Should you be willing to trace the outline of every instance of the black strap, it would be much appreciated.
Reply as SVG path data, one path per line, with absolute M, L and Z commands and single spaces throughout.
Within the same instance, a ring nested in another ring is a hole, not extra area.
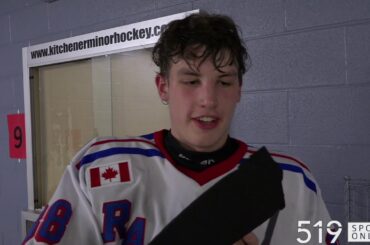
M 269 245 L 271 241 L 274 229 L 278 218 L 279 212 L 278 210 L 275 215 L 270 218 L 269 221 L 265 234 L 265 237 L 261 245 Z
M 262 148 L 251 156 L 248 160 L 240 165 L 238 169 L 224 177 L 200 196 L 187 207 L 177 216 L 151 241 L 150 245 L 202 245 L 206 244 L 219 245 L 230 245 L 252 231 L 267 220 L 276 215 L 277 211 L 285 207 L 284 195 L 281 182 L 283 177 L 282 171 L 278 165 L 271 157 L 266 149 Z M 267 230 L 273 230 L 274 222 L 272 222 L 272 227 Z

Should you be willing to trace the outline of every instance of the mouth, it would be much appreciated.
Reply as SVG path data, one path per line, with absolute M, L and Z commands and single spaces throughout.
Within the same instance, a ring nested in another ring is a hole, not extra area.
M 214 121 L 218 119 L 217 118 L 209 116 L 204 116 L 196 118 L 198 120 L 202 122 L 209 123 Z
M 219 118 L 212 116 L 202 116 L 198 117 L 195 117 L 194 120 L 197 126 L 202 129 L 211 129 L 216 128 L 220 120 Z

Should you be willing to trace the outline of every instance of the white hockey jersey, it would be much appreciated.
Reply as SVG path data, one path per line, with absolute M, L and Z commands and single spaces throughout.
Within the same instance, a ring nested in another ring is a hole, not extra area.
M 240 141 L 238 150 L 228 159 L 200 172 L 185 168 L 174 163 L 164 146 L 164 130 L 140 137 L 116 138 L 97 138 L 86 145 L 74 158 L 66 170 L 55 193 L 41 214 L 30 233 L 25 239 L 23 244 L 87 244 L 91 245 L 104 244 L 146 245 L 176 216 L 195 199 L 219 180 L 232 171 L 236 170 L 241 160 L 249 157 L 255 150 Z M 279 165 L 283 171 L 283 185 L 286 207 L 280 211 L 270 244 L 287 245 L 299 244 L 297 237 L 304 239 L 304 235 L 298 233 L 298 221 L 310 221 L 310 225 L 304 228 L 310 229 L 312 237 L 307 244 L 318 244 L 319 229 L 312 227 L 315 222 L 322 221 L 324 234 L 326 224 L 331 220 L 321 196 L 320 190 L 309 170 L 302 163 L 290 157 L 272 153 L 273 158 Z M 268 220 L 253 231 L 261 242 L 264 238 L 268 225 Z M 322 240 L 325 244 L 325 233 Z

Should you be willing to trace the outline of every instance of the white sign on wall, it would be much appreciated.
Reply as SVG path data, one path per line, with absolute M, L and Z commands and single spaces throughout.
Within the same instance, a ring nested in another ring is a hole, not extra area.
M 193 13 L 198 13 L 200 10 L 195 10 L 146 21 L 127 25 L 87 34 L 59 40 L 32 46 L 27 48 L 27 59 L 28 67 L 32 67 L 59 62 L 70 61 L 76 59 L 81 59 L 106 54 L 115 53 L 121 51 L 126 51 L 154 45 L 157 41 L 161 33 L 168 23 L 174 20 L 183 18 Z

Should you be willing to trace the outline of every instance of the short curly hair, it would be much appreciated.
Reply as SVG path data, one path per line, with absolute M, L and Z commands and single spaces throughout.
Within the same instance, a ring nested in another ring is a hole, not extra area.
M 199 59 L 203 61 L 210 57 L 218 70 L 224 66 L 236 63 L 238 68 L 238 77 L 241 85 L 243 74 L 247 71 L 251 64 L 249 55 L 247 51 L 246 47 L 241 38 L 240 32 L 232 19 L 223 15 L 210 14 L 203 12 L 190 15 L 183 19 L 173 21 L 169 24 L 152 50 L 152 58 L 154 62 L 160 69 L 159 73 L 164 76 L 168 77 L 169 70 L 172 62 L 176 62 L 176 59 L 184 59 L 190 65 L 189 61 Z M 198 50 L 203 50 L 199 55 Z

